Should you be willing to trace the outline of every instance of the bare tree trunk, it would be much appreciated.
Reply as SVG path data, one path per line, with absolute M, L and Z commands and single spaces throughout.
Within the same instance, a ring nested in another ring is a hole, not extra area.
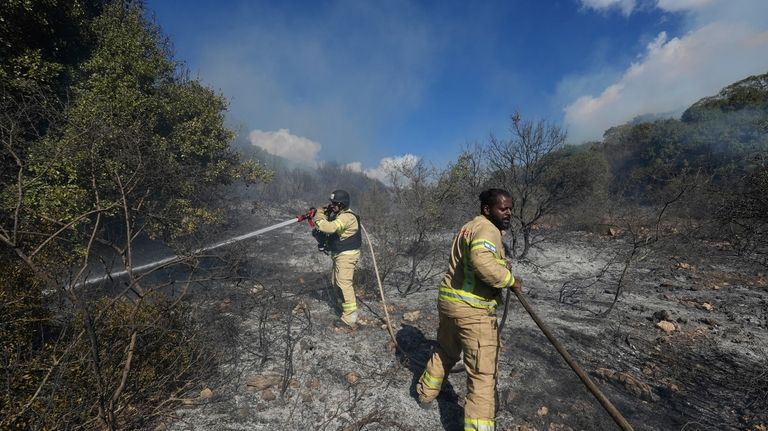
M 522 229 L 523 235 L 523 250 L 520 255 L 518 259 L 526 259 L 528 254 L 531 247 L 531 226 L 527 226 Z

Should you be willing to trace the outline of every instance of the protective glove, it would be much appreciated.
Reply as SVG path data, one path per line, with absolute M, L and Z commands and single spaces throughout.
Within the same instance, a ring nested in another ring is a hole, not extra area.
M 511 287 L 513 289 L 522 289 L 523 287 L 523 281 L 521 278 L 517 277 L 515 277 L 515 281 Z
M 315 214 L 313 218 L 316 225 L 320 220 L 324 221 L 329 220 L 328 216 L 329 210 L 325 207 L 321 207 L 320 209 L 315 211 Z
M 316 214 L 316 208 L 312 207 L 311 207 L 306 214 L 304 214 L 297 216 L 298 223 L 299 222 L 303 222 L 301 221 L 307 220 L 310 227 L 313 229 L 315 228 L 315 223 L 314 219 Z

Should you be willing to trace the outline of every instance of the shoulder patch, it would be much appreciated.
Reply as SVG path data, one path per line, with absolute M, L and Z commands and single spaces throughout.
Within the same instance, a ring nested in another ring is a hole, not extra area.
M 489 241 L 485 240 L 483 242 L 483 246 L 487 249 L 493 253 L 496 253 L 497 250 L 495 245 Z

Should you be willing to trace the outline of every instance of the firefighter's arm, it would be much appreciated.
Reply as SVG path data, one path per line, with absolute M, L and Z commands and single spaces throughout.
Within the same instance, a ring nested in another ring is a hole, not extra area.
M 323 212 L 318 211 L 315 218 L 315 223 L 319 231 L 328 234 L 339 233 L 344 231 L 345 226 L 341 220 L 340 221 L 341 217 L 337 217 L 334 221 L 329 221 L 326 216 Z
M 345 239 L 350 237 L 356 233 L 359 229 L 357 218 L 351 213 L 347 212 L 343 212 L 338 215 L 337 219 L 340 223 L 341 229 L 335 232 L 339 235 L 341 239 Z
M 479 237 L 475 237 L 470 244 L 470 259 L 480 279 L 492 287 L 501 289 L 513 286 L 516 282 L 515 278 L 512 274 L 505 261 L 499 254 L 497 250 L 501 245 L 500 239 L 496 241 Z

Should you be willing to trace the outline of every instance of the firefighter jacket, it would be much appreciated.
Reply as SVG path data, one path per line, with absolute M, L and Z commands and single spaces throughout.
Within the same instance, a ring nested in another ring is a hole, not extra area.
M 359 254 L 362 241 L 359 216 L 349 209 L 345 209 L 335 216 L 327 216 L 322 212 L 317 213 L 314 220 L 319 231 L 329 235 L 328 247 L 333 257 L 344 254 Z
M 453 241 L 452 245 L 448 271 L 439 285 L 439 300 L 463 303 L 476 308 L 491 308 L 496 307 L 502 289 L 513 286 L 515 279 L 505 262 L 505 251 L 502 243 L 501 232 L 494 224 L 483 215 L 479 215 L 463 226 Z

